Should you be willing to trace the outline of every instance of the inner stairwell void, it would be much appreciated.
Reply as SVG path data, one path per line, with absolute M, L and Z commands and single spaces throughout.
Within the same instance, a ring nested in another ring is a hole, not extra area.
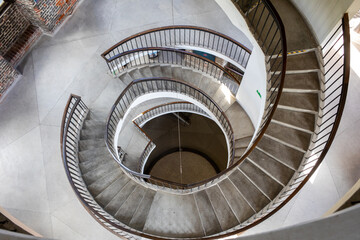
M 246 20 L 248 25 L 264 54 L 267 67 L 267 79 L 264 111 L 258 126 L 254 125 L 236 97 L 241 84 L 232 74 L 220 65 L 190 52 L 191 48 L 205 50 L 235 65 L 246 74 L 246 68 L 251 52 L 227 37 L 211 30 L 185 26 L 175 26 L 149 30 L 130 37 L 115 45 L 102 55 L 107 62 L 114 80 L 129 85 L 112 104 L 107 102 L 89 109 L 79 96 L 71 95 L 65 110 L 62 131 L 62 153 L 69 180 L 82 203 L 101 224 L 119 236 L 131 239 L 145 238 L 154 239 L 186 238 L 209 239 L 231 236 L 252 227 L 273 214 L 296 194 L 321 162 L 341 115 L 341 106 L 346 88 L 342 85 L 334 90 L 330 88 L 338 83 L 325 76 L 338 74 L 327 65 L 332 59 L 332 48 L 325 46 L 319 47 L 305 23 L 292 5 L 286 1 L 232 1 Z M 226 169 L 208 180 L 190 184 L 171 182 L 145 174 L 137 166 L 146 160 L 153 148 L 148 148 L 149 142 L 137 128 L 130 132 L 131 117 L 161 104 L 173 101 L 175 99 L 189 101 L 211 116 L 223 130 L 229 150 Z M 128 131 L 125 135 L 138 139 L 127 147 L 117 147 L 122 140 L 122 131 Z M 134 163 L 129 165 L 122 160 L 127 158 Z M 296 25 L 299 32 L 289 31 Z M 103 109 L 111 109 L 109 113 Z

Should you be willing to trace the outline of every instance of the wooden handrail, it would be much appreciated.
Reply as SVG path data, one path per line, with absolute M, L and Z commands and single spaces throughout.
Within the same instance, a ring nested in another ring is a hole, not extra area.
M 210 29 L 201 27 L 184 25 L 174 25 L 172 26 L 168 26 L 156 28 L 148 30 L 135 34 L 124 39 L 111 47 L 101 54 L 102 57 L 106 60 L 106 59 L 105 55 L 109 54 L 112 51 L 123 44 L 133 39 L 150 33 L 155 32 L 174 29 L 190 29 L 194 30 L 203 31 L 216 35 L 234 43 L 234 44 L 238 45 L 247 52 L 251 54 L 251 50 L 246 47 L 242 44 L 238 42 L 234 39 L 226 35 Z

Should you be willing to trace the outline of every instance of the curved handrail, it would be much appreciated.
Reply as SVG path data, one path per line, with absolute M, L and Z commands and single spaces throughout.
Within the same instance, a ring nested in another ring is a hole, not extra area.
M 208 74 L 221 83 L 228 87 L 232 94 L 236 95 L 238 89 L 240 84 L 240 81 L 219 64 L 199 55 L 182 50 L 160 47 L 148 47 L 144 48 L 139 48 L 120 53 L 110 58 L 109 63 L 114 74 L 120 73 L 127 69 L 142 66 L 153 64 L 165 64 L 178 65 L 195 69 L 207 74 Z M 151 55 L 156 55 L 156 57 L 151 57 Z
M 65 108 L 62 120 L 61 127 L 60 143 L 61 147 L 61 153 L 66 174 L 71 186 L 80 202 L 86 210 L 94 219 L 114 233 L 123 237 L 129 238 L 132 237 L 128 233 L 148 238 L 159 239 L 166 239 L 164 238 L 154 238 L 151 236 L 135 230 L 121 223 L 101 208 L 90 193 L 87 188 L 79 168 L 78 153 L 78 142 L 80 138 L 80 131 L 83 123 L 88 113 L 88 108 L 78 95 L 71 94 Z
M 230 148 L 228 161 L 231 163 L 234 158 L 234 137 L 232 128 L 228 119 L 225 114 L 217 104 L 205 93 L 201 90 L 188 84 L 184 81 L 167 78 L 151 78 L 147 79 L 138 79 L 130 83 L 120 95 L 114 104 L 112 108 L 107 121 L 105 139 L 106 144 L 112 156 L 129 175 L 131 177 L 142 184 L 152 187 L 156 187 L 149 183 L 154 182 L 163 186 L 168 185 L 174 189 L 187 189 L 193 185 L 175 183 L 148 175 L 139 173 L 129 169 L 121 162 L 117 153 L 114 139 L 117 135 L 117 130 L 118 124 L 122 118 L 123 119 L 128 108 L 136 98 L 144 94 L 152 92 L 171 91 L 180 93 L 191 97 L 203 104 L 212 112 L 226 133 Z M 147 179 L 147 183 L 144 183 L 143 179 Z
M 156 47 L 178 47 L 184 46 L 198 47 L 213 51 L 222 54 L 245 68 L 251 55 L 251 50 L 235 40 L 223 34 L 210 29 L 196 26 L 175 25 L 173 26 L 168 26 L 151 29 L 133 35 L 121 41 L 108 49 L 101 55 L 107 62 L 114 56 L 123 52 L 135 49 L 135 48 Z

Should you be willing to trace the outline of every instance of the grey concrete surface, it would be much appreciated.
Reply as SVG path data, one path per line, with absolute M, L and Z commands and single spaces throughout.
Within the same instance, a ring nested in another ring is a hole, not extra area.
M 81 95 L 89 106 L 104 106 L 104 112 L 115 101 L 108 96 L 114 96 L 113 92 L 120 92 L 126 86 L 106 75 L 107 68 L 99 54 L 118 41 L 136 32 L 158 26 L 173 24 L 191 24 L 212 28 L 237 39 L 246 44 L 246 40 L 240 32 L 232 26 L 225 13 L 221 11 L 217 5 L 204 0 L 190 1 L 157 1 L 144 7 L 144 0 L 115 2 L 109 0 L 101 1 L 87 0 L 82 3 L 74 14 L 54 37 L 44 36 L 21 64 L 23 77 L 0 104 L 0 205 L 23 222 L 48 238 L 63 239 L 118 239 L 95 221 L 80 204 L 69 185 L 64 172 L 60 155 L 59 140 L 61 119 L 64 107 L 70 93 Z M 293 200 L 275 215 L 257 227 L 250 230 L 247 234 L 258 232 L 284 225 L 290 225 L 319 217 L 339 199 L 356 181 L 360 177 L 359 154 L 360 134 L 358 126 L 360 121 L 359 101 L 360 81 L 359 74 L 352 70 L 347 104 L 338 134 L 324 162 L 314 177 Z M 182 13 L 172 16 L 168 12 L 175 12 L 175 8 L 181 9 L 188 4 L 192 4 L 197 11 L 188 11 L 185 7 Z M 159 18 L 163 12 L 168 18 Z M 143 18 L 130 18 L 140 14 Z M 352 69 L 359 69 L 355 64 Z

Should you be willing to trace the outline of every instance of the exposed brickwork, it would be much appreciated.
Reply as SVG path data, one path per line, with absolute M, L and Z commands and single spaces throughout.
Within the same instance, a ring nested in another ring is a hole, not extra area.
M 29 50 L 36 41 L 41 36 L 42 32 L 39 28 L 32 25 L 30 25 L 25 31 L 22 35 L 12 46 L 7 52 L 4 56 L 5 59 L 9 61 L 11 65 L 16 66 L 22 58 Z
M 16 71 L 12 65 L 1 56 L 0 57 L 0 98 L 8 88 L 20 74 Z
M 21 13 L 14 4 L 13 4 L 8 7 L 0 17 L 0 55 L 3 55 L 2 56 L 12 47 L 13 43 L 17 41 L 24 31 L 26 30 L 30 23 Z
M 39 0 L 36 2 L 29 0 L 17 0 L 16 3 L 22 11 L 30 20 L 33 24 L 39 27 L 44 31 L 50 33 L 54 32 L 57 26 L 61 24 L 64 20 L 67 15 L 71 14 L 71 13 L 75 7 L 78 0 Z

